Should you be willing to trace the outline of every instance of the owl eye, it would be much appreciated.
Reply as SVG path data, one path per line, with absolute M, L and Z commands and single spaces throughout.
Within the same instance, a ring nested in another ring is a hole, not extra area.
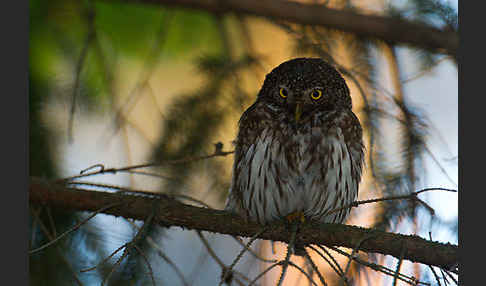
M 287 90 L 284 88 L 280 88 L 279 93 L 279 94 L 282 98 L 286 98 L 288 94 Z
M 322 90 L 318 89 L 316 89 L 312 91 L 311 96 L 311 97 L 313 100 L 317 100 L 321 98 L 322 96 Z

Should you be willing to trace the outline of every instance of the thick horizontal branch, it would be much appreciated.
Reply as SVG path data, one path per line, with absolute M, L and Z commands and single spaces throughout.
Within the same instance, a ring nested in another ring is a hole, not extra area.
M 48 205 L 54 208 L 63 209 L 70 211 L 97 211 L 109 205 L 116 205 L 111 208 L 105 209 L 102 213 L 140 220 L 146 219 L 149 215 L 154 214 L 154 221 L 165 227 L 177 226 L 187 229 L 193 229 L 245 237 L 250 237 L 261 230 L 262 226 L 256 223 L 249 223 L 237 216 L 224 211 L 208 209 L 184 204 L 174 199 L 164 195 L 151 196 L 143 195 L 131 195 L 70 188 L 59 184 L 49 183 L 36 178 L 31 178 L 29 193 L 30 203 Z M 457 264 L 458 258 L 458 245 L 446 244 L 426 240 L 417 236 L 397 234 L 353 226 L 337 224 L 315 224 L 310 223 L 302 225 L 297 238 L 298 244 L 319 244 L 329 246 L 341 246 L 351 248 L 356 248 L 362 251 L 385 254 L 415 262 L 447 268 Z M 278 223 L 258 237 L 267 240 L 288 242 L 290 236 L 286 227 L 282 224 Z
M 302 24 L 322 26 L 356 34 L 365 37 L 377 38 L 388 42 L 406 44 L 421 48 L 449 54 L 455 57 L 459 43 L 458 33 L 454 31 L 443 30 L 424 24 L 415 23 L 410 21 L 383 16 L 359 14 L 355 12 L 333 9 L 317 4 L 305 4 L 297 2 L 274 0 L 157 0 L 115 0 L 131 3 L 143 3 L 197 9 L 220 14 L 230 12 L 265 17 Z M 106 1 L 115 1 L 113 0 L 102 0 Z

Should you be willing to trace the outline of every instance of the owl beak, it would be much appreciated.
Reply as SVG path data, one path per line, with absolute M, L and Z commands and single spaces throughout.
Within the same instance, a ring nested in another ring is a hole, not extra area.
M 297 102 L 295 108 L 295 121 L 297 124 L 300 120 L 302 113 L 302 104 L 301 102 Z

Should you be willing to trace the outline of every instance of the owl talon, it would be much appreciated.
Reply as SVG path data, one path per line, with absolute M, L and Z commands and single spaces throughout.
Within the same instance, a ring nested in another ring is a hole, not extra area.
M 288 214 L 288 215 L 284 217 L 284 218 L 287 224 L 288 230 L 290 233 L 296 236 L 300 227 L 300 225 L 304 223 L 306 220 L 304 213 L 305 212 L 299 211 Z M 299 256 L 304 256 L 305 254 L 305 246 L 303 245 L 297 245 L 296 238 L 295 238 L 293 242 L 289 244 L 290 250 L 292 254 Z
M 300 211 L 296 211 L 298 212 L 295 212 L 288 214 L 285 218 L 288 223 L 291 224 L 296 221 L 300 221 L 300 223 L 304 223 L 306 220 L 304 213 Z

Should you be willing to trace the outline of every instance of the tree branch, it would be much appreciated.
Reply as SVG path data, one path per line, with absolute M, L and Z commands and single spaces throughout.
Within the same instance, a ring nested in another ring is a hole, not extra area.
M 113 193 L 73 188 L 32 177 L 30 181 L 29 196 L 30 203 L 45 205 L 55 208 L 71 211 L 98 211 L 108 205 L 115 205 L 110 208 L 104 208 L 103 213 L 138 220 L 144 220 L 155 211 L 154 221 L 163 227 L 179 226 L 183 228 L 200 230 L 236 236 L 250 237 L 262 230 L 262 226 L 256 223 L 246 222 L 241 218 L 225 211 L 215 210 L 187 205 L 162 194 L 154 194 L 154 196 Z M 402 235 L 354 226 L 337 224 L 324 224 L 306 223 L 300 227 L 297 239 L 299 245 L 314 244 L 329 246 L 341 246 L 362 251 L 385 254 L 415 262 L 436 266 L 449 270 L 452 266 L 457 265 L 458 257 L 458 246 L 447 243 L 432 242 L 414 235 Z M 285 225 L 281 223 L 277 223 L 262 234 L 258 238 L 289 243 L 289 233 Z M 370 238 L 363 241 L 364 237 Z
M 388 42 L 406 44 L 421 48 L 452 55 L 455 59 L 459 43 L 459 37 L 456 31 L 442 30 L 429 25 L 385 16 L 359 14 L 355 12 L 328 8 L 320 4 L 306 4 L 288 1 L 270 0 L 157 0 L 101 0 L 105 1 L 118 1 L 180 7 L 192 9 L 197 9 L 220 14 L 232 12 L 242 14 L 266 17 L 278 20 L 293 22 L 301 24 L 322 26 L 356 34 L 365 37 L 377 38 Z

